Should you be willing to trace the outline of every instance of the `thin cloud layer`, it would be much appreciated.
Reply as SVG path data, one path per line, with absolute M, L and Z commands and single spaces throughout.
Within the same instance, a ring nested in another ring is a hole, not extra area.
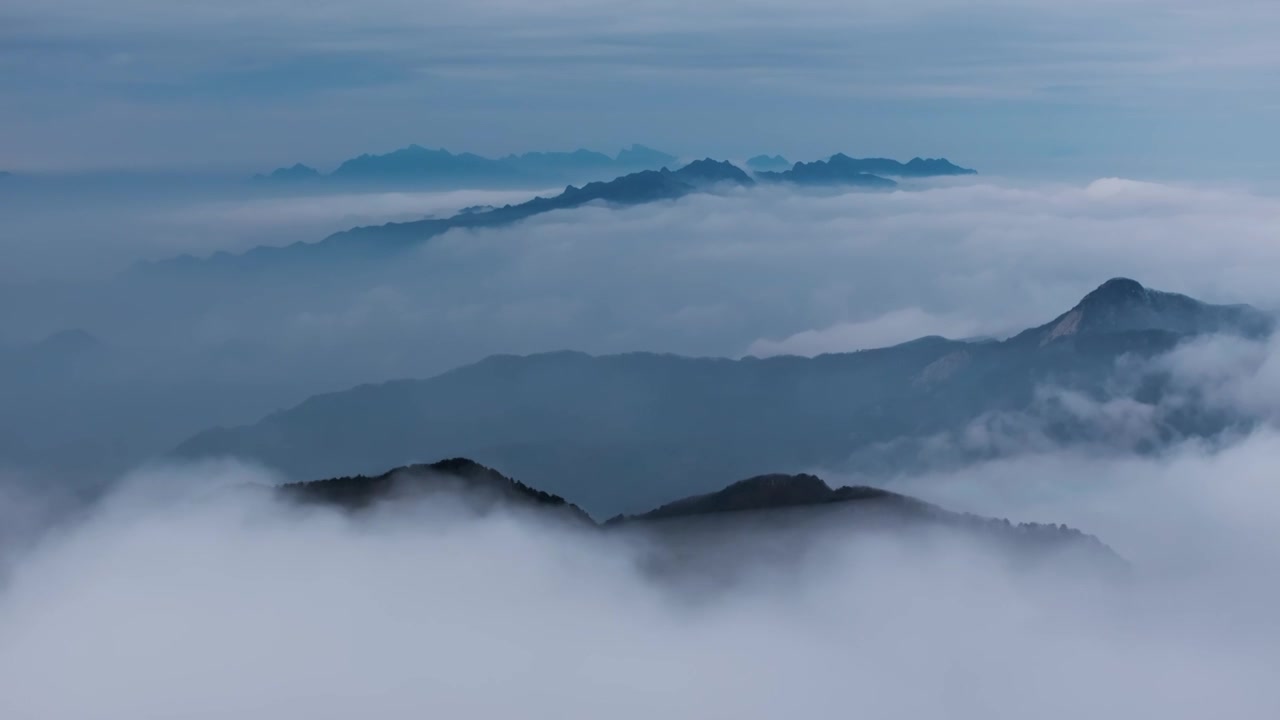
M 412 142 L 490 153 L 579 146 L 611 148 L 642 140 L 683 153 L 817 155 L 838 147 L 874 154 L 959 154 L 981 159 L 987 168 L 1043 175 L 1048 168 L 1076 173 L 1141 172 L 1176 177 L 1267 175 L 1258 154 L 1280 109 L 1265 100 L 1279 61 L 1271 45 L 1280 17 L 1271 3 L 1235 0 L 1208 9 L 1190 0 L 1047 2 L 922 0 L 857 2 L 741 3 L 497 2 L 444 6 L 385 0 L 367 3 L 231 2 L 211 6 L 143 0 L 113 3 L 24 1 L 6 4 L 0 19 L 1 88 L 17 101 L 0 110 L 0 164 L 22 169 L 228 165 L 245 168 L 308 162 L 325 165 L 361 152 L 383 151 Z
M 777 355 L 789 355 L 814 356 L 826 353 L 848 352 L 889 346 L 928 336 L 939 336 L 963 339 L 973 334 L 977 326 L 967 321 L 933 315 L 914 308 L 902 308 L 866 321 L 840 324 L 819 330 L 807 330 L 790 336 L 779 341 L 757 340 L 748 347 L 747 354 L 762 357 Z

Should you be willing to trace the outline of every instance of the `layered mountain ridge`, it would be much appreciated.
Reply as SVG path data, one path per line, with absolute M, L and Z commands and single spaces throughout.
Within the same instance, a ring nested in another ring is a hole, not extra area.
M 304 503 L 328 505 L 357 512 L 379 507 L 445 499 L 453 508 L 484 515 L 498 510 L 534 512 L 600 530 L 650 534 L 667 543 L 658 560 L 667 572 L 673 568 L 722 571 L 724 543 L 747 549 L 763 543 L 772 554 L 785 547 L 782 558 L 789 561 L 804 550 L 803 546 L 857 533 L 902 533 L 947 530 L 987 544 L 1023 561 L 1052 562 L 1073 555 L 1111 571 L 1123 566 L 1123 561 L 1097 538 L 1059 524 L 1021 523 L 950 511 L 912 497 L 866 486 L 830 488 L 821 478 L 807 474 L 767 474 L 740 480 L 716 492 L 685 498 L 634 516 L 618 516 L 600 525 L 565 498 L 535 489 L 480 463 L 462 457 L 398 468 L 373 476 L 342 477 L 277 486 L 281 498 Z
M 1020 425 L 1035 425 L 1047 438 L 1063 443 L 1119 443 L 1109 429 L 1043 402 L 1041 388 L 1056 387 L 1102 402 L 1116 393 L 1157 409 L 1175 389 L 1166 374 L 1154 371 L 1131 388 L 1116 383 L 1117 360 L 1152 358 L 1201 333 L 1214 332 L 1256 337 L 1272 331 L 1271 317 L 1249 306 L 1211 305 L 1120 279 L 1109 281 L 1055 321 L 1002 341 L 971 342 L 930 337 L 887 348 L 812 357 L 694 358 L 646 353 L 600 356 L 571 352 L 491 357 L 428 379 L 396 381 L 317 396 L 247 427 L 213 429 L 190 439 L 177 450 L 181 456 L 238 456 L 261 461 L 298 480 L 331 472 L 358 473 L 454 452 L 512 470 L 554 493 L 575 498 L 587 512 L 602 516 L 634 512 L 692 494 L 710 491 L 765 467 L 793 470 L 844 466 L 874 478 L 884 468 L 900 470 L 923 457 L 914 443 L 962 432 L 972 423 L 990 415 L 1031 413 Z M 1189 402 L 1170 404 L 1157 436 L 1135 441 L 1142 452 L 1179 438 L 1219 433 L 1244 420 Z M 978 447 L 978 457 L 996 450 Z
M 977 174 L 974 170 L 955 165 L 943 158 L 914 158 L 906 163 L 886 158 L 853 158 L 839 152 L 826 160 L 795 163 L 790 169 L 758 172 L 757 176 L 761 181 L 774 182 L 788 182 L 800 185 L 836 185 L 859 186 L 874 189 L 892 189 L 898 184 L 885 176 L 911 178 Z
M 569 185 L 560 194 L 546 198 L 539 196 L 522 203 L 497 207 L 468 207 L 452 216 L 353 228 L 333 234 L 318 243 L 298 243 L 282 247 L 263 246 L 238 254 L 220 252 L 203 259 L 188 255 L 143 266 L 143 271 L 229 269 L 241 271 L 267 269 L 284 262 L 355 259 L 388 255 L 438 236 L 450 230 L 507 226 L 546 212 L 571 209 L 595 202 L 623 206 L 678 199 L 687 195 L 721 186 L 750 186 L 755 182 L 748 174 L 730 163 L 708 159 L 690 162 L 677 170 L 646 170 L 621 176 L 612 180 L 592 182 L 580 187 Z
M 857 160 L 839 153 L 826 161 L 798 163 L 789 171 L 748 173 L 727 161 L 699 159 L 672 170 L 666 165 L 624 174 L 607 181 L 592 181 L 580 187 L 570 184 L 560 194 L 496 208 L 466 208 L 451 216 L 358 227 L 339 232 L 313 243 L 298 242 L 284 247 L 262 246 L 240 253 L 217 252 L 204 259 L 189 255 L 138 265 L 134 271 L 146 273 L 216 271 L 262 271 L 286 264 L 294 268 L 305 267 L 307 262 L 353 261 L 390 255 L 455 229 L 504 227 L 546 212 L 569 209 L 596 202 L 622 206 L 672 200 L 726 186 L 750 186 L 762 182 L 814 186 L 857 187 L 869 190 L 891 190 L 897 182 L 868 172 L 866 168 L 878 168 L 907 177 L 974 173 L 943 160 L 916 158 L 907 163 L 884 159 Z M 470 154 L 458 155 L 418 148 L 409 154 L 449 158 L 468 167 L 490 161 Z M 273 172 L 269 178 L 313 180 L 318 177 L 313 169 L 300 164 Z M 623 157 L 654 161 L 669 157 L 637 145 Z M 381 164 L 387 156 L 364 156 L 350 162 Z M 551 155 L 533 153 L 518 157 Z
M 387 185 L 426 185 L 459 183 L 504 184 L 553 181 L 584 175 L 618 174 L 659 168 L 677 163 L 678 157 L 635 143 L 612 156 L 584 149 L 561 152 L 544 152 L 536 151 L 491 158 L 468 152 L 454 153 L 442 148 L 430 148 L 412 144 L 406 147 L 381 154 L 365 154 L 343 161 L 332 173 L 324 174 L 300 163 L 288 168 L 279 168 L 266 175 L 257 175 L 255 179 L 277 182 L 320 181 L 339 184 L 372 186 Z

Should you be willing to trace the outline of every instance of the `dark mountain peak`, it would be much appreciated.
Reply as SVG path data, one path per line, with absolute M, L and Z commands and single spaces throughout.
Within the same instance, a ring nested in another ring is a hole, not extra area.
M 691 162 L 672 174 L 693 185 L 703 185 L 721 183 L 730 183 L 738 185 L 754 185 L 755 181 L 745 172 L 728 161 L 717 161 L 710 158 L 706 158 Z
M 319 171 L 309 166 L 299 163 L 295 163 L 294 165 L 286 168 L 279 168 L 273 171 L 269 177 L 274 180 L 298 180 L 311 179 L 320 177 Z
M 928 158 L 914 157 L 903 166 L 903 175 L 914 176 L 936 176 L 977 174 L 976 170 L 955 165 L 945 158 Z
M 802 185 L 839 185 L 864 187 L 872 189 L 890 189 L 898 186 L 895 181 L 873 174 L 867 170 L 862 161 L 855 160 L 839 152 L 825 161 L 821 160 L 808 163 L 798 162 L 789 170 L 778 172 L 758 172 L 757 177 L 764 181 L 785 182 Z
M 442 460 L 426 465 L 407 466 L 411 468 L 424 468 L 429 470 L 461 476 L 482 476 L 490 478 L 509 480 L 495 470 L 470 459 L 461 457 L 455 457 Z
M 895 499 L 910 503 L 910 498 L 886 491 L 867 487 L 844 487 L 834 490 L 819 477 L 809 474 L 766 474 L 738 481 L 716 492 L 682 499 L 630 519 L 649 520 L 730 512 L 759 511 L 857 501 Z
M 291 182 L 314 180 L 322 177 L 321 173 L 316 169 L 301 163 L 296 163 L 292 166 L 277 168 L 267 175 L 259 174 L 254 175 L 252 179 L 256 181 Z
M 550 200 L 566 208 L 596 200 L 624 204 L 634 204 L 680 197 L 694 190 L 694 185 L 678 178 L 676 174 L 664 168 L 660 170 L 646 170 L 621 176 L 610 181 L 591 182 L 581 188 L 567 187 L 563 194 Z
M 873 487 L 847 486 L 833 490 L 820 478 L 807 474 L 769 474 L 738 481 L 717 492 L 683 499 L 637 516 L 618 516 L 606 523 L 606 527 L 624 527 L 658 532 L 658 537 L 674 542 L 674 554 L 667 556 L 668 569 L 688 568 L 700 577 L 724 572 L 726 563 L 742 558 L 752 563 L 776 560 L 791 564 L 805 541 L 822 542 L 829 532 L 909 532 L 917 530 L 950 529 L 1009 553 L 1008 558 L 1016 563 L 1058 562 L 1080 560 L 1103 572 L 1123 571 L 1127 567 L 1123 560 L 1097 538 L 1061 524 L 1013 523 L 1007 520 L 950 511 L 918 499 Z M 735 551 L 725 555 L 726 539 Z
M 781 501 L 791 503 L 821 501 L 830 496 L 833 490 L 819 477 L 809 474 L 765 474 L 735 482 L 716 494 L 722 498 L 739 498 L 757 500 Z
M 871 187 L 892 187 L 894 183 L 886 177 L 925 177 L 975 174 L 974 170 L 957 166 L 943 158 L 931 159 L 916 157 L 906 163 L 887 158 L 854 158 L 840 151 L 827 159 L 808 163 L 798 162 L 789 171 L 772 173 L 762 172 L 757 174 L 764 180 L 787 181 L 803 184 L 856 184 Z
M 668 569 L 686 568 L 700 571 L 705 561 L 722 570 L 725 562 L 743 561 L 752 565 L 776 557 L 791 562 L 796 546 L 778 555 L 779 530 L 791 541 L 799 537 L 820 540 L 825 532 L 838 528 L 854 532 L 866 529 L 897 531 L 946 527 L 1004 544 L 1005 548 L 1029 559 L 1053 558 L 1059 550 L 1083 550 L 1110 566 L 1122 562 L 1097 539 L 1061 525 L 1013 524 L 1003 520 L 952 512 L 910 497 L 871 487 L 842 487 L 834 491 L 822 479 L 810 474 L 767 474 L 736 482 L 715 493 L 685 498 L 638 516 L 618 516 L 604 524 L 603 529 L 631 528 L 656 532 L 655 539 L 674 542 L 675 555 L 659 549 L 656 558 Z M 297 502 L 330 505 L 356 512 L 384 502 L 429 499 L 438 492 L 465 503 L 460 507 L 482 515 L 498 508 L 519 508 L 555 513 L 590 528 L 602 527 L 560 496 L 537 490 L 467 458 L 457 457 L 433 463 L 404 466 L 377 476 L 356 476 L 282 485 L 275 490 L 283 497 Z
M 1151 298 L 1148 290 L 1137 281 L 1122 277 L 1117 277 L 1108 280 L 1085 296 L 1076 307 L 1092 307 L 1109 306 L 1128 303 L 1148 303 Z
M 1149 289 L 1133 279 L 1116 277 L 1108 280 L 1086 295 L 1069 311 L 1048 324 L 1022 333 L 1018 338 L 1036 338 L 1042 346 L 1061 339 L 1090 334 L 1156 331 L 1176 335 L 1224 333 L 1256 337 L 1270 334 L 1275 321 L 1270 315 L 1247 305 L 1217 305 L 1203 302 L 1182 294 Z
M 417 464 L 399 467 L 377 476 L 348 476 L 282 485 L 278 490 L 285 496 L 299 501 L 332 504 L 351 510 L 367 508 L 377 502 L 406 496 L 416 497 L 435 492 L 451 492 L 486 501 L 489 506 L 500 502 L 565 509 L 582 519 L 587 519 L 586 514 L 560 496 L 541 491 L 510 478 L 491 468 L 466 458 L 455 457 L 428 464 Z

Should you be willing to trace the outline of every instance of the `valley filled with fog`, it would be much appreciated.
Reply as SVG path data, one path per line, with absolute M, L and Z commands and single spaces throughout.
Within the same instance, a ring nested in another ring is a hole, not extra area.
M 9 717 L 412 717 L 424 711 L 470 717 L 780 716 L 839 707 L 871 717 L 1267 717 L 1280 708 L 1271 680 L 1280 634 L 1272 609 L 1280 597 L 1280 501 L 1274 483 L 1280 366 L 1267 319 L 1280 302 L 1272 277 L 1280 198 L 1250 188 L 1103 179 L 1077 184 L 978 177 L 916 179 L 891 192 L 783 185 L 723 186 L 673 199 L 622 205 L 599 201 L 502 226 L 451 230 L 386 257 L 302 261 L 236 270 L 149 261 L 317 240 L 346 227 L 404 221 L 556 193 L 534 189 L 337 192 L 189 191 L 157 200 L 146 187 L 111 194 L 108 235 L 71 216 L 17 239 L 14 258 L 85 249 L 85 264 L 66 274 L 19 262 L 3 280 L 5 344 L 0 672 L 10 681 L 1 706 Z M 466 453 L 601 515 L 637 511 L 762 472 L 814 472 L 832 485 L 874 484 L 974 515 L 1068 525 L 1096 537 L 1125 564 L 1117 577 L 1065 562 L 1020 569 L 952 527 L 907 536 L 826 528 L 806 551 L 783 560 L 732 539 L 729 561 L 743 568 L 710 590 L 684 576 L 656 577 L 644 570 L 652 538 L 591 529 L 517 507 L 480 512 L 448 501 L 406 500 L 355 515 L 331 507 L 297 506 L 262 489 L 286 481 L 385 469 Z M 716 393 L 761 393 L 760 383 L 816 382 L 833 372 L 830 391 L 856 394 L 804 401 L 795 437 L 732 430 L 752 412 Z M 1170 338 L 1053 354 L 1054 343 L 1145 328 L 1174 329 Z M 865 429 L 842 429 L 839 408 L 902 381 L 903 387 L 864 412 Z M 644 393 L 691 393 L 691 405 L 653 405 Z M 970 366 L 995 362 L 1028 368 L 967 376 Z M 741 362 L 747 381 L 711 392 Z M 1239 318 L 1198 302 L 1255 306 Z M 425 391 L 420 410 L 395 401 Z M 1004 393 L 1018 371 L 1025 388 Z
M 62 227 L 60 256 L 107 252 L 98 273 L 6 279 L 0 292 L 8 371 L 4 380 L 16 411 L 6 415 L 10 471 L 61 465 L 75 458 L 74 442 L 119 473 L 209 427 L 249 423 L 319 393 L 400 378 L 425 378 L 494 354 L 574 350 L 597 354 L 643 351 L 726 357 L 835 353 L 887 346 L 933 334 L 951 338 L 1002 337 L 1051 320 L 1112 275 L 1131 277 L 1152 288 L 1181 292 L 1209 302 L 1248 302 L 1267 310 L 1280 302 L 1268 272 L 1276 251 L 1268 239 L 1280 212 L 1276 197 L 1246 189 L 1102 179 L 1079 186 L 980 177 L 913 181 L 908 190 L 885 194 L 771 186 L 738 188 L 625 207 L 594 205 L 540 215 L 513 226 L 451 231 L 384 261 L 320 262 L 259 272 L 139 271 L 140 263 L 190 252 L 239 251 L 270 234 L 278 245 L 317 241 L 355 216 L 368 225 L 440 213 L 479 203 L 517 202 L 520 190 L 269 196 L 185 202 L 171 209 L 144 190 L 113 202 L 113 214 L 134 217 L 125 227 L 155 246 L 106 248 L 95 226 Z M 53 247 L 46 236 L 19 234 L 13 242 L 19 258 L 26 244 Z M 185 218 L 177 227 L 146 226 L 158 217 Z M 194 225 L 211 238 L 189 246 Z M 68 419 L 64 403 L 80 406 Z

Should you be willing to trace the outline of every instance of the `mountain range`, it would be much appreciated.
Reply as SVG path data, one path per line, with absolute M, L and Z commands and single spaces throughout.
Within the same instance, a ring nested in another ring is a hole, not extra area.
M 574 526 L 624 535 L 644 534 L 653 553 L 647 560 L 648 568 L 666 574 L 678 572 L 702 578 L 712 575 L 729 578 L 735 565 L 757 566 L 760 560 L 774 559 L 785 565 L 837 537 L 947 530 L 1025 563 L 1058 562 L 1068 559 L 1083 560 L 1108 571 L 1123 568 L 1124 562 L 1097 538 L 1059 524 L 1020 523 L 949 511 L 918 499 L 881 489 L 862 486 L 833 488 L 813 474 L 774 474 L 754 476 L 709 493 L 683 498 L 642 513 L 598 523 L 566 498 L 534 488 L 466 458 L 453 458 L 432 463 L 401 467 L 373 476 L 348 476 L 280 485 L 275 490 L 287 500 L 308 504 L 330 505 L 354 512 L 443 500 L 452 509 L 482 515 L 498 510 L 529 512 L 570 522 Z
M 290 182 L 312 181 L 320 179 L 324 176 L 316 169 L 298 162 L 294 166 L 278 168 L 266 175 L 258 174 L 253 179 L 257 181 Z
M 503 185 L 552 182 L 609 176 L 673 165 L 679 159 L 666 153 L 636 144 L 622 150 L 613 157 L 584 149 L 567 152 L 529 152 L 492 158 L 466 152 L 456 154 L 442 148 L 433 149 L 414 144 L 385 154 L 365 154 L 346 160 L 328 175 L 300 163 L 288 168 L 279 168 L 266 175 L 256 175 L 254 180 L 287 183 L 323 181 L 342 184 L 376 185 L 451 184 L 463 182 L 474 185 Z
M 1108 427 L 1072 416 L 1044 400 L 1040 389 L 1050 385 L 1101 401 L 1119 394 L 1155 408 L 1173 391 L 1168 374 L 1154 371 L 1127 388 L 1115 378 L 1119 358 L 1153 358 L 1192 336 L 1219 332 L 1258 338 L 1272 331 L 1272 317 L 1247 305 L 1210 305 L 1182 295 L 1147 289 L 1131 279 L 1107 281 L 1053 321 L 1002 340 L 967 341 L 928 337 L 887 348 L 813 357 L 697 358 L 641 353 L 594 357 L 574 352 L 492 357 L 428 379 L 396 381 L 317 396 L 248 426 L 212 429 L 183 442 L 175 454 L 190 457 L 229 455 L 260 461 L 298 480 L 336 472 L 359 473 L 448 454 L 461 454 L 515 471 L 553 493 L 574 497 L 593 516 L 631 513 L 693 493 L 709 491 L 763 469 L 797 471 L 815 467 L 842 468 L 870 477 L 929 459 L 920 449 L 929 439 L 959 435 L 974 422 L 1003 413 L 1037 413 L 1044 435 L 1062 443 L 1116 443 Z M 1139 451 L 1179 437 L 1214 435 L 1240 421 L 1207 404 L 1173 403 L 1156 437 L 1140 439 Z M 962 448 L 956 452 L 985 457 L 993 448 Z
M 756 173 L 758 180 L 772 182 L 788 182 L 801 185 L 846 185 L 889 190 L 898 184 L 884 176 L 913 178 L 977 174 L 975 170 L 957 166 L 944 159 L 924 159 L 917 157 L 906 163 L 884 158 L 854 159 L 840 152 L 826 160 L 807 163 L 798 162 L 788 170 L 778 171 L 761 171 Z
M 677 157 L 636 143 L 612 156 L 584 149 L 566 152 L 530 152 L 491 158 L 467 152 L 455 154 L 443 148 L 433 149 L 414 144 L 385 154 L 365 154 L 343 161 L 332 173 L 324 174 L 310 166 L 300 163 L 254 176 L 254 180 L 278 183 L 293 183 L 321 181 L 372 185 L 387 184 L 519 183 L 540 182 L 624 174 L 641 170 L 673 167 L 678 161 Z M 972 174 L 976 171 L 955 165 L 946 160 L 916 157 L 905 163 L 887 158 L 853 158 L 840 152 L 825 160 L 791 164 L 781 155 L 758 155 L 746 160 L 746 167 L 769 180 L 785 180 L 808 184 L 845 183 L 850 184 L 875 184 L 867 175 L 912 178 Z
M 298 243 L 282 247 L 263 246 L 238 254 L 220 252 L 202 260 L 189 255 L 141 266 L 142 271 L 221 268 L 258 269 L 306 257 L 318 259 L 350 259 L 390 254 L 440 235 L 450 230 L 507 226 L 546 212 L 576 208 L 596 201 L 616 205 L 632 205 L 674 199 L 719 186 L 749 186 L 755 183 L 750 175 L 728 162 L 704 159 L 692 162 L 675 171 L 667 169 L 639 171 L 607 181 L 592 182 L 580 187 L 569 185 L 558 195 L 546 198 L 539 196 L 522 203 L 497 207 L 468 207 L 448 218 L 434 218 L 354 228 L 336 233 L 316 243 Z
M 558 195 L 546 198 L 539 196 L 520 204 L 465 208 L 452 216 L 359 227 L 335 233 L 315 243 L 296 243 L 286 246 L 261 246 L 239 254 L 217 252 L 205 259 L 187 255 L 135 267 L 134 272 L 233 270 L 250 272 L 289 263 L 295 267 L 308 261 L 352 260 L 390 255 L 454 229 L 508 226 L 544 212 L 569 209 L 596 202 L 625 206 L 680 198 L 690 194 L 727 186 L 750 186 L 756 182 L 752 175 L 729 162 L 703 158 L 673 170 L 666 168 L 629 173 L 608 181 L 591 182 L 581 187 L 569 185 Z M 826 161 L 799 163 L 785 172 L 756 172 L 761 181 L 807 185 L 855 186 L 870 189 L 892 189 L 896 182 L 866 172 L 865 167 L 878 167 L 916 177 L 926 174 L 961 174 L 975 172 L 941 160 L 913 160 L 905 164 L 883 159 L 857 160 L 839 154 Z M 277 171 L 285 175 L 311 176 L 309 167 L 299 166 Z M 632 150 L 643 158 L 647 149 Z

